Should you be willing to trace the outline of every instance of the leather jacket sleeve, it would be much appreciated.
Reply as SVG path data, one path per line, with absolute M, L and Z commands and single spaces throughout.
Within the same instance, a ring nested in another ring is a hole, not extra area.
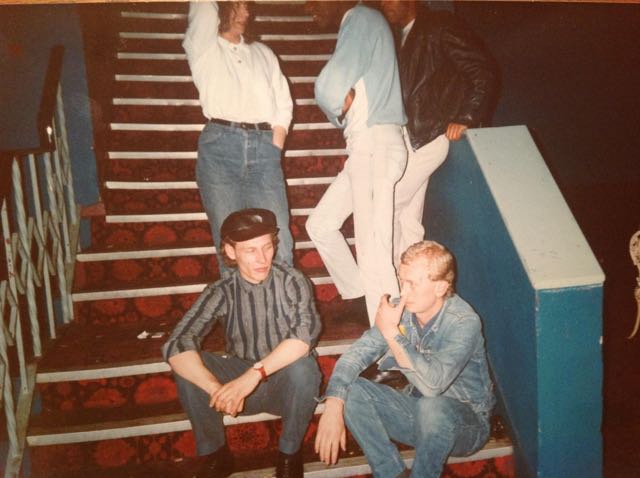
M 453 24 L 443 29 L 441 40 L 443 52 L 450 61 L 458 75 L 462 77 L 464 84 L 461 91 L 462 95 L 459 107 L 452 119 L 453 122 L 464 124 L 471 127 L 480 126 L 486 114 L 492 94 L 496 88 L 497 79 L 492 60 L 480 42 L 459 25 Z
M 408 116 L 407 127 L 413 148 L 417 149 L 444 133 L 449 123 L 460 123 L 470 127 L 480 126 L 487 118 L 498 87 L 498 76 L 495 62 L 478 38 L 468 30 L 449 12 L 433 12 L 424 8 L 419 11 L 419 15 L 400 53 L 400 74 L 406 111 Z

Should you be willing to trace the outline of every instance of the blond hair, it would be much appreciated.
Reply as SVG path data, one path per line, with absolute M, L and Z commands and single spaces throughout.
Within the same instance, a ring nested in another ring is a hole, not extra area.
M 445 295 L 449 298 L 455 291 L 454 284 L 456 276 L 456 266 L 455 259 L 450 251 L 445 247 L 437 242 L 425 240 L 414 244 L 407 248 L 401 256 L 401 263 L 407 265 L 421 258 L 427 262 L 427 275 L 430 280 L 434 281 L 438 281 L 442 280 L 448 282 L 449 286 Z

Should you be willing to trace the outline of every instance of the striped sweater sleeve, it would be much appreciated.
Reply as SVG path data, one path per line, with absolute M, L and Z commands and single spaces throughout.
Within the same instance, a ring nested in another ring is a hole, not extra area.
M 218 283 L 208 285 L 175 328 L 169 339 L 164 345 L 162 349 L 163 356 L 165 360 L 176 354 L 191 350 L 199 351 L 203 339 L 211 330 L 220 317 L 225 315 L 227 311 L 227 300 L 219 281 Z

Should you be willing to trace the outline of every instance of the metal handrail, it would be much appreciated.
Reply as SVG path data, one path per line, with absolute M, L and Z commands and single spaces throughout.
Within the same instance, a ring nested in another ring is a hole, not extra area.
M 70 284 L 67 276 L 75 260 L 71 239 L 77 227 L 78 218 L 73 186 L 60 79 L 63 65 L 64 47 L 57 46 L 52 48 L 37 121 L 40 144 L 34 148 L 0 153 L 0 235 L 2 239 L 2 254 L 6 268 L 0 276 L 0 379 L 1 401 L 4 407 L 9 448 L 5 469 L 5 477 L 17 477 L 20 471 L 31 402 L 35 385 L 35 372 L 37 360 L 41 355 L 44 329 L 48 338 L 56 339 L 56 325 L 70 322 L 73 318 Z M 15 403 L 10 364 L 18 362 L 20 386 Z M 52 283 L 57 283 L 57 292 L 53 290 Z M 53 307 L 58 299 L 60 308 Z

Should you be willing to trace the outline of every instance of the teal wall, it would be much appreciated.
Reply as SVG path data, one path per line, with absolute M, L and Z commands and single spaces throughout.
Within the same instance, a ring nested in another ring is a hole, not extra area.
M 538 283 L 541 271 L 531 271 L 541 265 L 518 237 L 517 225 L 512 215 L 529 216 L 543 232 L 546 228 L 545 221 L 563 220 L 561 215 L 523 208 L 506 211 L 500 184 L 504 180 L 493 177 L 500 168 L 483 170 L 481 163 L 500 161 L 484 150 L 480 159 L 468 139 L 453 144 L 448 159 L 434 175 L 429 187 L 425 213 L 427 236 L 448 246 L 458 259 L 458 292 L 474 306 L 482 318 L 492 367 L 495 374 L 502 410 L 509 422 L 517 450 L 518 476 L 561 477 L 597 477 L 602 475 L 602 441 L 600 433 L 602 410 L 602 360 L 600 342 L 602 330 L 602 279 L 587 287 L 583 276 L 576 279 L 577 286 L 540 289 L 532 283 L 532 275 Z M 509 150 L 510 143 L 500 140 L 514 133 L 527 136 L 526 128 L 497 129 L 497 141 L 491 130 L 473 130 L 474 142 L 489 136 L 485 143 L 491 147 Z M 553 254 L 555 248 L 562 256 L 562 237 L 557 248 L 547 232 L 542 239 L 532 238 L 533 250 L 549 248 L 543 255 Z M 519 159 L 528 156 L 522 149 L 504 153 L 513 163 L 513 170 L 517 172 Z M 585 250 L 586 262 L 594 266 L 595 278 L 601 273 L 589 251 Z M 566 204 L 560 204 L 556 211 L 567 213 Z M 523 197 L 523 204 L 538 199 Z M 522 187 L 522 194 L 527 196 L 527 187 Z

